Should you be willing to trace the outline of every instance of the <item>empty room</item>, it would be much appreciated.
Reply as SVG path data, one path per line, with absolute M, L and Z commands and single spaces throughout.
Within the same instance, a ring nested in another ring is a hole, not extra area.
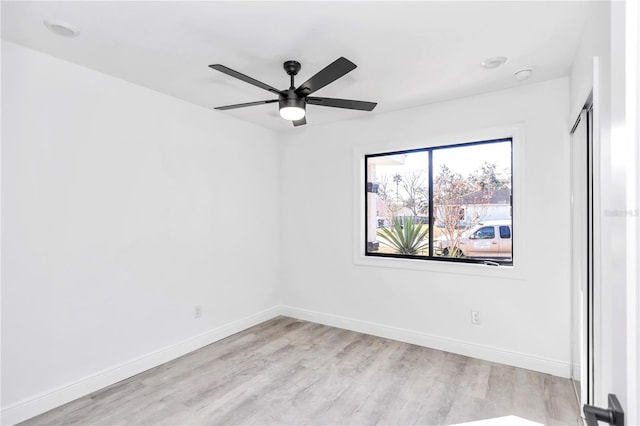
M 35 425 L 640 425 L 639 155 L 638 130 L 640 10 L 636 1 L 1 1 L 1 425 Z

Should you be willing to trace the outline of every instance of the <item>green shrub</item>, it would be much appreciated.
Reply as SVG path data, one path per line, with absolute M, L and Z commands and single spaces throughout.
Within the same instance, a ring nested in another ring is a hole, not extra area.
M 378 235 L 381 239 L 380 243 L 389 247 L 395 250 L 400 254 L 417 255 L 422 250 L 428 247 L 429 243 L 428 238 L 429 232 L 429 228 L 419 223 L 415 223 L 413 218 L 406 218 L 403 225 L 398 218 L 395 218 L 392 226 L 388 228 L 382 228 L 378 229 Z

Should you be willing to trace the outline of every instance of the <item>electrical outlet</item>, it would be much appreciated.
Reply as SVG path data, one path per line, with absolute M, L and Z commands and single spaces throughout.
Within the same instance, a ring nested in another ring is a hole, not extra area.
M 198 319 L 202 317 L 202 305 L 195 305 L 193 311 L 195 320 L 196 319 Z
M 480 315 L 478 311 L 471 311 L 471 320 L 472 324 L 480 325 Z

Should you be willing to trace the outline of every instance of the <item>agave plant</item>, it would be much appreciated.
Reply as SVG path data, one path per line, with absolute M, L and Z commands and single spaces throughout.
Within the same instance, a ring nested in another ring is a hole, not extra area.
M 406 218 L 403 225 L 398 218 L 395 218 L 393 225 L 389 228 L 382 228 L 378 230 L 378 235 L 381 239 L 380 243 L 389 247 L 395 250 L 400 254 L 417 255 L 422 250 L 428 247 L 429 242 L 428 238 L 429 232 L 429 227 L 424 227 L 419 223 L 415 223 L 413 218 Z

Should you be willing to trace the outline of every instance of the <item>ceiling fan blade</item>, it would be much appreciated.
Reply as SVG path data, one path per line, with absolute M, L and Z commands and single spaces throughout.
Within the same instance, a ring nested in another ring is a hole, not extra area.
M 303 119 L 292 121 L 294 127 L 301 126 L 301 125 L 305 125 L 307 123 L 306 121 L 306 117 L 301 118 Z
M 308 104 L 323 106 L 357 110 L 368 111 L 372 111 L 376 107 L 377 103 L 363 101 L 343 99 L 330 98 L 318 97 L 309 97 L 306 99 Z
M 209 65 L 209 67 L 245 82 L 269 91 L 273 93 L 280 94 L 279 90 L 269 85 L 252 78 L 241 73 L 231 69 L 223 65 L 219 64 L 215 64 L 213 65 Z
M 265 104 L 277 102 L 280 100 L 276 99 L 274 100 L 268 100 L 252 102 L 239 104 L 230 105 L 218 107 L 213 108 L 219 110 L 226 110 L 252 106 Z
M 356 65 L 344 57 L 341 57 L 317 73 L 296 89 L 296 93 L 302 96 L 306 96 L 326 86 L 356 68 Z

